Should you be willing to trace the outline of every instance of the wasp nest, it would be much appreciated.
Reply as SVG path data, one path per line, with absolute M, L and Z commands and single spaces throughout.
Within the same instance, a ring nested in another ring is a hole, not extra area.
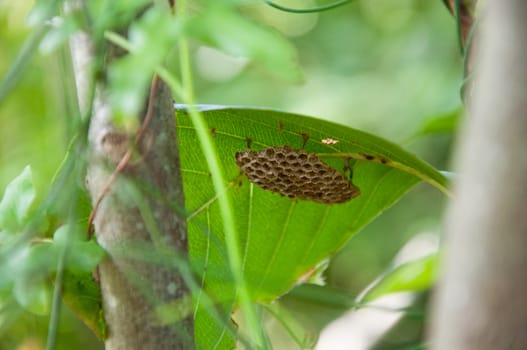
M 277 192 L 286 197 L 302 199 L 327 204 L 342 203 L 356 197 L 360 194 L 360 190 L 356 187 L 337 170 L 324 163 L 314 154 L 310 154 L 303 150 L 295 150 L 285 145 L 277 147 L 271 147 L 256 151 L 248 150 L 236 153 L 236 163 L 251 182 L 266 190 Z

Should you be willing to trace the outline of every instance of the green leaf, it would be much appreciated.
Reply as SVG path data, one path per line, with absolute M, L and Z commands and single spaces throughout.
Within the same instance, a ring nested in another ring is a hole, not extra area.
M 270 72 L 278 77 L 291 81 L 298 82 L 303 78 L 300 70 L 296 51 L 293 45 L 279 34 L 270 28 L 264 28 L 248 20 L 231 10 L 221 7 L 212 7 L 203 14 L 195 17 L 188 23 L 187 30 L 190 36 L 202 41 L 206 44 L 217 48 L 232 56 L 243 57 L 255 60 L 261 64 Z
M 387 294 L 397 292 L 412 292 L 421 291 L 431 287 L 437 279 L 438 256 L 438 252 L 406 263 L 397 267 L 381 278 L 361 299 L 365 302 L 370 301 Z
M 13 233 L 19 231 L 26 223 L 31 206 L 36 196 L 35 190 L 33 185 L 31 169 L 30 166 L 26 166 L 20 175 L 13 180 L 7 187 L 1 202 L 0 203 L 0 230 L 11 232 Z
M 39 0 L 35 2 L 26 19 L 26 24 L 31 27 L 39 24 L 43 22 L 48 19 L 58 4 L 58 1 L 54 0 L 55 1 L 43 0 Z
M 14 286 L 13 293 L 15 298 L 19 304 L 27 310 L 38 315 L 46 315 L 49 313 L 51 304 L 51 286 L 49 282 L 42 278 L 32 278 L 28 275 L 17 279 Z
M 12 284 L 12 280 L 13 279 L 9 278 L 9 273 L 5 267 L 1 265 L 0 270 L 0 304 L 2 304 L 4 299 L 5 299 L 10 295 Z
M 43 242 L 36 243 L 24 248 L 19 260 L 18 261 L 18 270 L 22 276 L 27 276 L 31 277 L 36 275 L 48 277 L 50 273 L 55 271 L 57 266 L 60 251 L 54 243 L 50 241 L 45 241 Z
M 12 295 L 16 296 L 17 290 L 12 287 L 18 284 L 18 288 L 24 288 L 20 286 L 28 284 L 28 281 L 44 279 L 48 277 L 50 272 L 54 271 L 58 257 L 57 252 L 51 241 L 45 241 L 25 246 L 18 250 L 11 252 L 5 264 L 0 265 L 0 301 L 7 298 Z M 21 296 L 19 303 L 23 306 L 30 305 L 29 310 L 33 310 L 33 303 L 26 301 L 33 298 Z M 42 313 L 38 310 L 37 314 Z
M 41 42 L 39 47 L 42 53 L 49 53 L 55 50 L 65 43 L 68 42 L 67 41 L 73 33 L 80 29 L 80 24 L 77 18 L 73 14 L 71 15 L 54 19 L 52 28 L 43 38 Z
M 320 262 L 340 249 L 351 237 L 422 179 L 442 191 L 448 192 L 446 179 L 433 168 L 393 143 L 355 129 L 313 118 L 270 110 L 233 108 L 209 109 L 202 112 L 211 131 L 228 184 L 226 184 L 236 218 L 236 227 L 240 237 L 240 249 L 243 254 L 243 272 L 254 301 L 270 302 L 287 292 Z M 192 263 L 201 276 L 203 288 L 217 304 L 224 318 L 222 323 L 215 322 L 201 302 L 200 295 L 196 296 L 195 331 L 197 348 L 213 348 L 219 341 L 227 344 L 217 349 L 229 348 L 233 336 L 228 327 L 230 313 L 236 304 L 236 294 L 225 248 L 223 228 L 217 199 L 220 194 L 215 193 L 206 161 L 196 141 L 196 133 L 187 113 L 183 109 L 177 111 L 178 134 L 180 145 L 180 154 L 188 217 L 189 246 Z M 235 153 L 247 149 L 247 138 L 251 139 L 252 150 L 284 145 L 318 155 L 325 163 L 338 170 L 343 169 L 348 158 L 356 160 L 353 166 L 353 181 L 361 190 L 361 196 L 344 203 L 330 205 L 301 200 L 293 200 L 262 189 L 242 176 L 235 162 Z
M 293 288 L 287 295 L 288 298 L 294 299 L 312 304 L 317 304 L 325 307 L 344 311 L 356 306 L 355 297 L 341 290 L 326 286 L 322 286 L 308 283 L 304 283 Z
M 105 251 L 98 244 L 95 240 L 95 237 L 89 241 L 81 242 L 75 242 L 70 253 L 68 256 L 66 268 L 70 271 L 75 272 L 89 272 L 96 268 L 96 267 L 105 255 Z
M 82 225 L 63 225 L 54 233 L 54 243 L 60 248 L 67 246 L 68 250 L 66 264 L 66 269 L 71 272 L 91 272 L 99 263 L 105 255 L 104 249 L 98 245 L 94 238 L 88 241 L 84 241 L 85 229 Z M 61 251 L 63 249 L 57 249 L 57 251 Z
M 453 112 L 445 115 L 441 115 L 437 117 L 427 120 L 422 126 L 417 135 L 422 136 L 437 133 L 453 133 L 457 128 L 461 119 L 462 110 L 457 110 Z
M 143 106 L 146 96 L 147 89 L 151 81 L 154 70 L 163 60 L 168 52 L 175 44 L 180 32 L 180 25 L 170 13 L 154 6 L 146 12 L 139 20 L 131 25 L 129 32 L 129 38 L 132 45 L 131 53 L 116 61 L 110 66 L 109 73 L 111 102 L 117 117 L 115 121 L 121 124 L 128 119 L 133 119 Z
M 102 297 L 100 293 L 99 285 L 94 280 L 91 272 L 77 273 L 71 273 L 67 272 L 64 276 L 63 283 L 63 290 L 62 295 L 65 303 L 79 318 L 83 320 L 88 327 L 95 333 L 100 340 L 104 341 L 107 336 L 106 324 L 105 324 L 102 306 Z
M 151 0 L 91 0 L 91 1 L 84 3 L 84 5 L 88 11 L 91 19 L 95 36 L 100 35 L 105 31 L 114 28 L 124 28 L 134 20 L 138 18 L 140 13 L 151 3 Z
M 317 341 L 318 335 L 308 331 L 281 303 L 276 302 L 266 306 L 266 310 L 275 317 L 276 320 L 280 322 L 280 323 L 294 341 L 296 342 L 300 349 L 314 349 Z
M 74 280 L 68 280 L 69 285 L 66 294 L 73 290 L 83 292 L 83 288 L 88 290 L 88 298 L 93 299 L 93 286 L 87 286 L 93 270 L 104 256 L 105 252 L 94 240 L 84 241 L 85 233 L 81 225 L 64 225 L 55 231 L 53 240 L 43 239 L 24 247 L 11 257 L 6 267 L 0 268 L 2 279 L 0 283 L 0 294 L 4 295 L 12 289 L 12 293 L 19 304 L 27 310 L 39 315 L 44 315 L 49 312 L 51 291 L 50 283 L 52 275 L 56 270 L 60 256 L 67 248 L 66 272 Z M 83 319 L 93 327 L 97 326 L 99 310 L 93 307 L 90 312 L 77 305 L 73 306 L 81 309 Z M 86 297 L 80 294 L 75 297 L 79 299 L 76 304 L 85 302 L 81 298 Z M 99 336 L 103 335 L 100 329 L 93 329 Z M 66 298 L 73 298 L 69 294 Z
M 52 241 L 42 241 L 24 247 L 12 255 L 5 268 L 0 269 L 3 288 L 6 292 L 12 286 L 12 294 L 19 304 L 28 311 L 38 315 L 47 315 L 50 309 L 51 295 L 50 274 L 55 271 L 60 252 L 53 243 Z

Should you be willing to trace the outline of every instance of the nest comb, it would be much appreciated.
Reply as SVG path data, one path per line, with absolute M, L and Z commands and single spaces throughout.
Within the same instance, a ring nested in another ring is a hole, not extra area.
M 296 150 L 284 144 L 283 146 L 265 148 L 258 151 L 247 150 L 235 153 L 236 163 L 251 182 L 266 190 L 279 193 L 284 196 L 294 199 L 310 200 L 315 202 L 327 204 L 342 203 L 360 195 L 360 190 L 351 183 L 342 173 L 326 164 L 317 156 L 302 150 Z

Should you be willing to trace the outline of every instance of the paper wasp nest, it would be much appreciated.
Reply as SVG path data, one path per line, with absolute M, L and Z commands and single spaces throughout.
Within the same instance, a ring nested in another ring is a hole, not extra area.
M 312 201 L 325 204 L 342 203 L 356 197 L 360 194 L 360 190 L 356 187 L 337 170 L 324 163 L 314 154 L 310 154 L 303 150 L 296 150 L 286 146 L 271 147 L 256 151 L 248 150 L 241 152 L 237 152 L 235 156 L 237 164 L 250 181 L 262 188 L 273 192 L 277 192 L 284 196 Z

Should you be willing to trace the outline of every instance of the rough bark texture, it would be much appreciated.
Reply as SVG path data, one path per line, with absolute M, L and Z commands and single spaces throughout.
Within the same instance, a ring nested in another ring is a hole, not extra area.
M 527 349 L 527 116 L 527 20 L 527 2 L 520 0 L 509 1 L 489 0 L 485 9 L 479 46 L 474 93 L 465 129 L 460 138 L 460 153 L 458 157 L 458 169 L 460 177 L 455 187 L 455 195 L 447 215 L 445 264 L 442 279 L 434 302 L 432 328 L 432 350 L 468 350 Z
M 163 267 L 159 261 L 167 247 L 185 256 L 187 248 L 186 222 L 184 216 L 178 214 L 176 208 L 182 209 L 184 204 L 173 103 L 169 89 L 163 82 L 159 81 L 155 93 L 153 117 L 134 155 L 105 196 L 96 213 L 94 224 L 98 242 L 108 252 L 108 257 L 100 264 L 99 273 L 105 319 L 108 327 L 109 337 L 105 344 L 107 350 L 160 349 L 192 349 L 193 322 L 190 316 L 177 323 L 163 326 L 155 312 L 156 308 L 166 303 L 189 300 L 189 291 L 176 267 Z M 130 146 L 134 137 L 112 127 L 109 107 L 106 101 L 104 86 L 100 86 L 97 92 L 89 134 L 91 154 L 86 183 L 94 202 L 101 193 L 116 165 Z M 82 63 L 90 51 L 88 38 L 81 34 L 72 45 L 75 66 L 80 77 L 86 77 Z M 123 256 L 123 245 L 128 243 L 137 244 L 146 249 L 143 256 Z M 140 196 L 133 196 L 126 189 L 123 179 L 129 184 L 133 184 Z M 78 79 L 77 84 L 85 84 L 87 79 Z M 145 211 L 152 216 L 148 221 L 144 217 Z M 86 86 L 79 86 L 79 92 L 86 91 Z M 157 263 L 144 257 L 156 257 Z M 137 203 L 142 203 L 142 213 Z M 84 101 L 85 96 L 79 96 Z

